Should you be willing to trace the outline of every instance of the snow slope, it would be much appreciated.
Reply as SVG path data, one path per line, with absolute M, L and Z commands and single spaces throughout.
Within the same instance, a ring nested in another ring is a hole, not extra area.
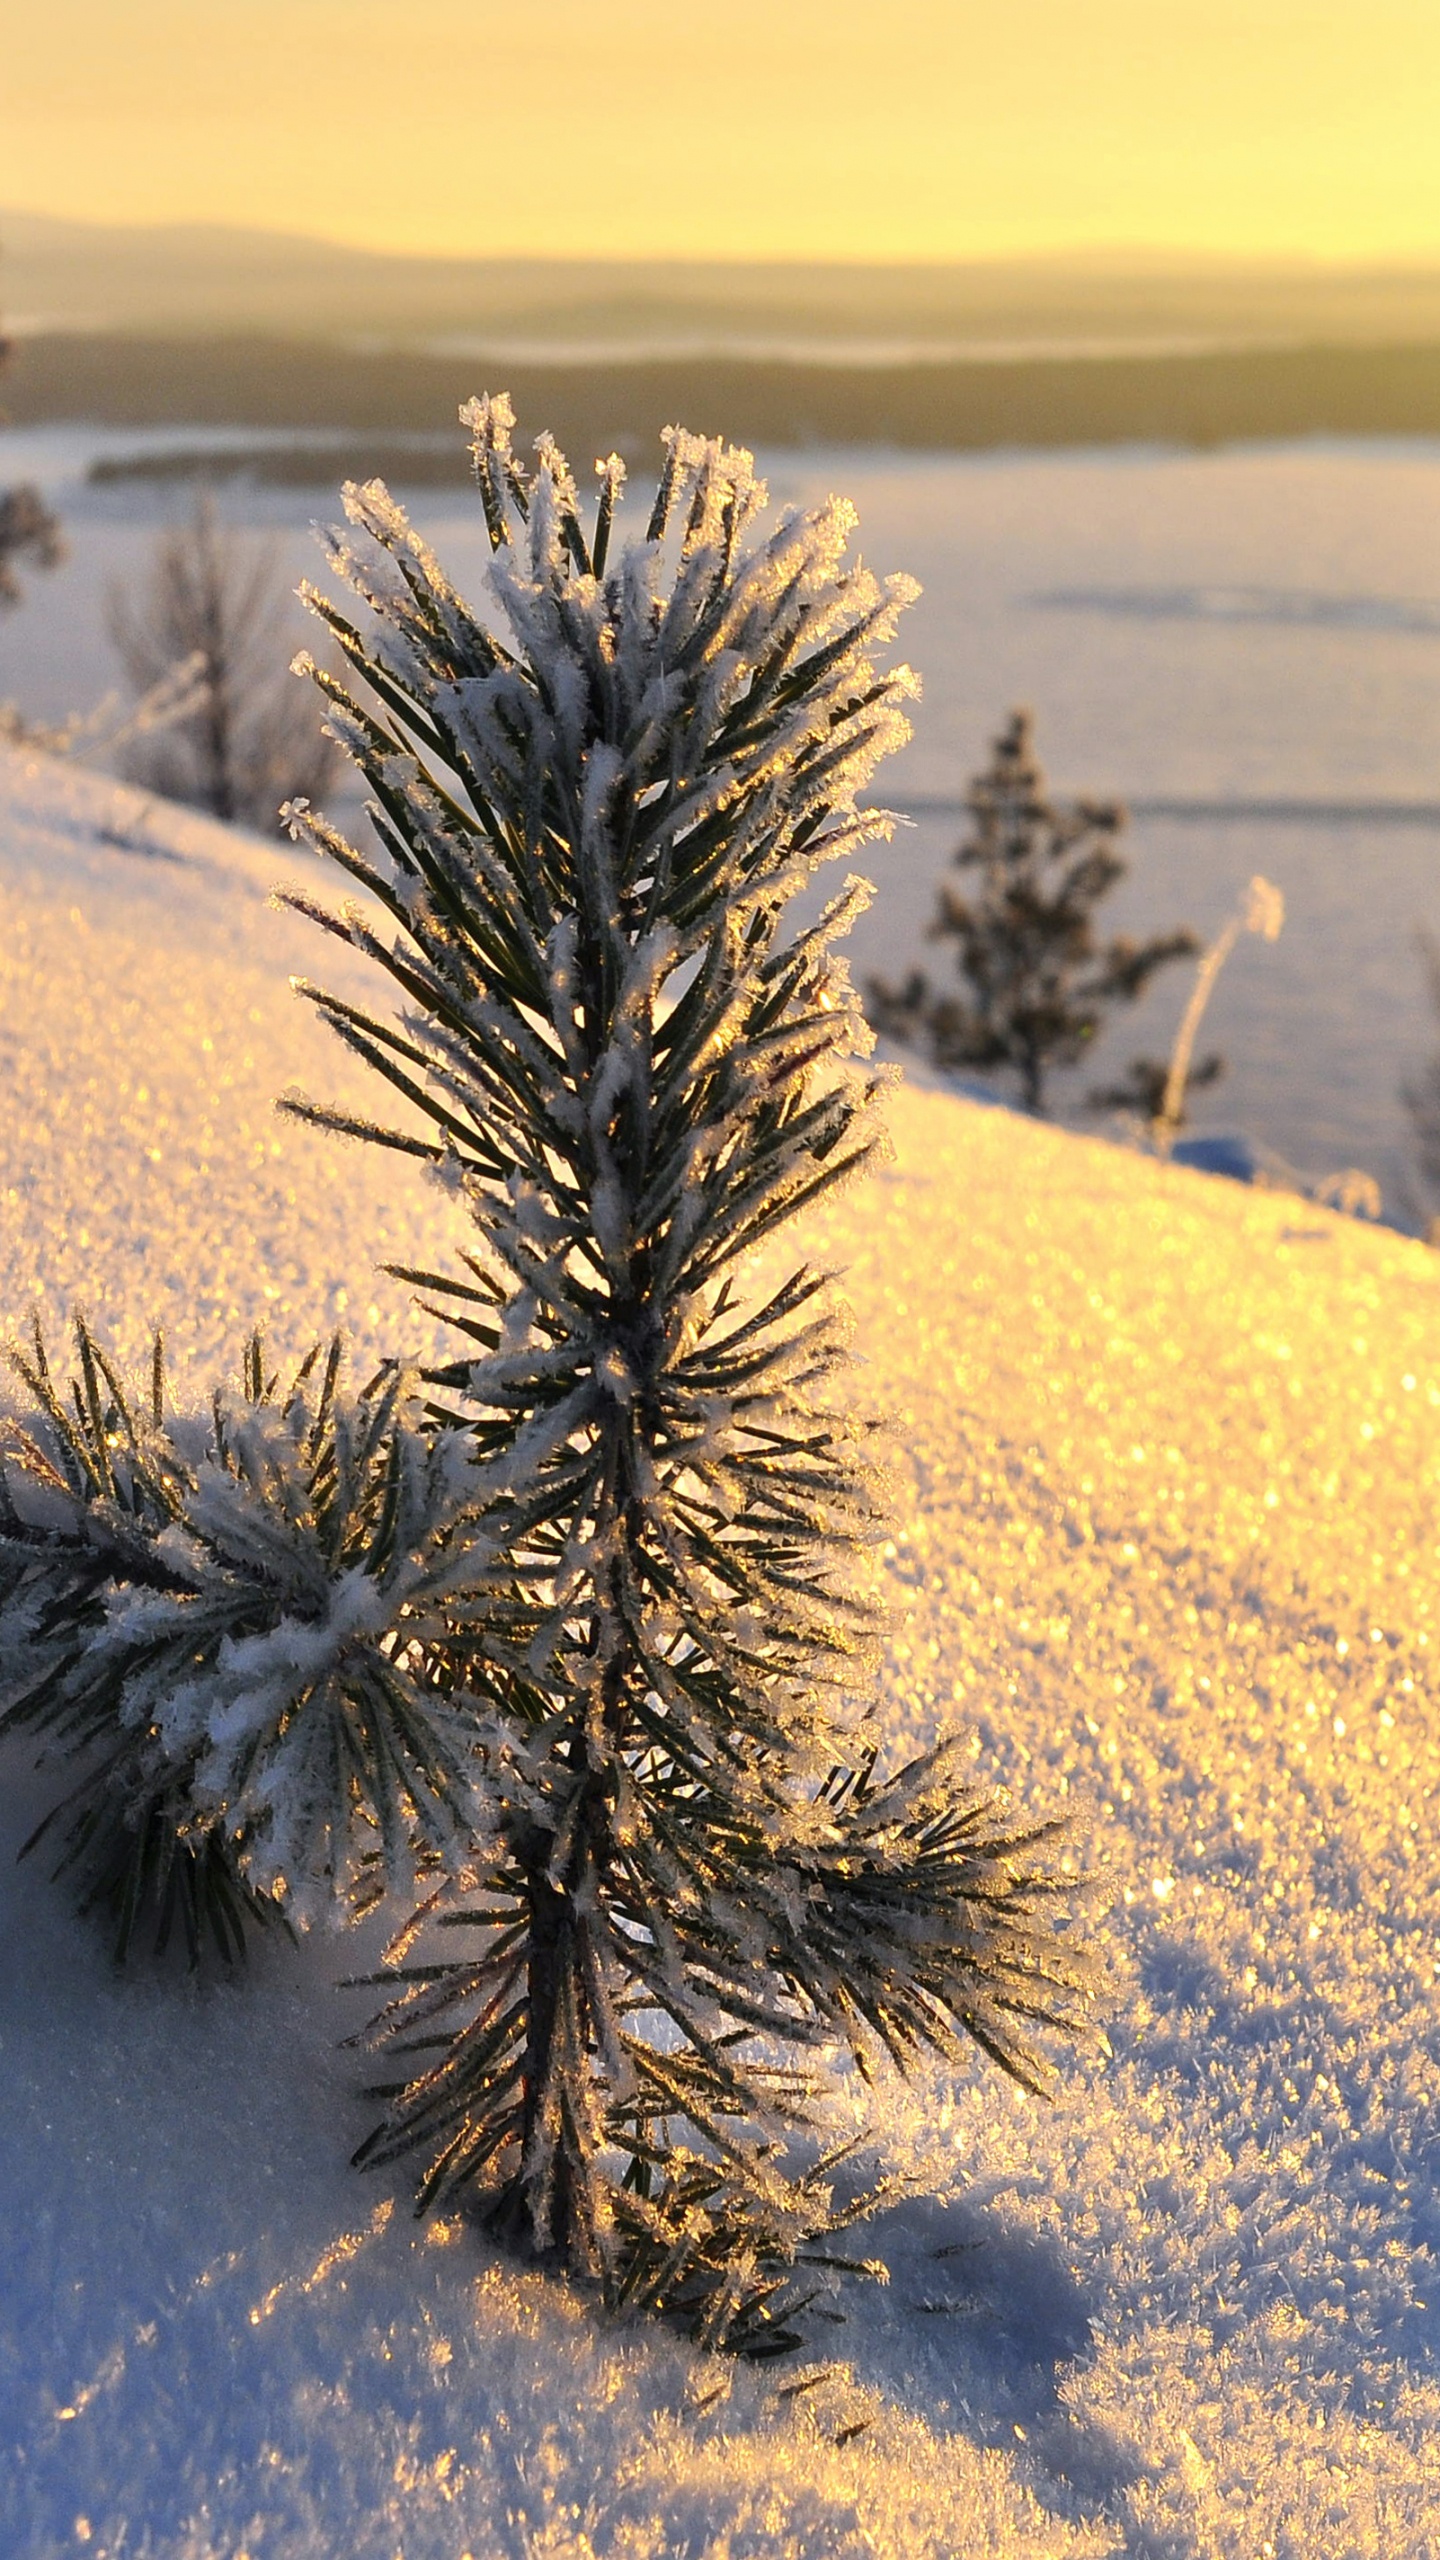
M 1036 1813 L 1073 1805 L 1099 1886 L 1107 2042 L 1068 2061 L 1060 2105 L 1040 2110 L 982 2071 L 885 2095 L 886 2153 L 920 2192 L 871 2231 L 892 2282 L 855 2291 L 798 2366 L 732 2373 L 648 2329 L 602 2330 L 566 2290 L 509 2266 L 459 2226 L 416 2227 L 403 2189 L 345 2166 L 368 2115 L 338 2037 L 364 2006 L 330 1985 L 369 1956 L 356 1942 L 264 1952 L 239 1985 L 116 1977 L 44 1875 L 0 1861 L 0 2560 L 85 2551 L 90 2560 L 672 2560 L 1008 2560 L 1303 2560 L 1440 2554 L 1440 1895 L 1436 1576 L 1440 1264 L 1417 1244 L 914 1088 L 898 1089 L 893 1167 L 818 1219 L 808 1243 L 849 1266 L 869 1396 L 895 1421 L 897 1614 L 884 1709 L 898 1749 L 954 1719 Z M 98 778 L 0 751 L 0 1311 L 85 1304 L 130 1357 L 158 1318 L 195 1383 L 232 1366 L 252 1322 L 296 1349 L 342 1315 L 362 1351 L 422 1341 L 407 1299 L 374 1265 L 452 1248 L 454 1212 L 406 1165 L 272 1119 L 276 1090 L 359 1091 L 285 981 L 330 959 L 263 895 L 283 856 Z M 17 1842 L 47 1798 L 12 1757 L 0 1823 Z

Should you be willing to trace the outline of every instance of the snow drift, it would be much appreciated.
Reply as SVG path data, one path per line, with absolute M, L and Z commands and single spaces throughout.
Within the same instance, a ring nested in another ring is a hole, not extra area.
M 889 2094 L 886 2155 L 918 2192 L 869 2233 L 892 2281 L 851 2291 L 808 2359 L 762 2376 L 695 2356 L 649 2328 L 601 2329 L 575 2295 L 508 2264 L 457 2223 L 415 2226 L 404 2187 L 345 2165 L 371 2118 L 339 2042 L 368 1997 L 332 1989 L 371 1952 L 358 1940 L 265 1948 L 237 1983 L 116 1975 L 37 1864 L 0 1866 L 0 2155 L 8 2209 L 0 2332 L 0 2547 L 19 2560 L 65 2551 L 164 2560 L 489 2560 L 492 2553 L 614 2560 L 1133 2554 L 1153 2560 L 1429 2553 L 1440 2536 L 1439 2206 L 1436 1570 L 1440 1268 L 1424 1248 L 1319 1212 L 903 1086 L 893 1095 L 894 1167 L 810 1222 L 809 1249 L 848 1268 L 870 1397 L 892 1417 L 902 1500 L 885 1705 L 897 1754 L 960 1721 L 978 1762 L 1038 1814 L 1070 1806 L 1101 1889 L 1107 2044 L 1067 2063 L 1059 2106 L 1044 2111 L 982 2070 Z M 337 1093 L 344 1070 L 286 981 L 312 957 L 304 928 L 265 905 L 275 852 L 90 775 L 6 752 L 0 762 L 0 1186 L 5 1314 L 58 1329 L 77 1302 L 130 1360 L 162 1321 L 182 1377 L 233 1370 L 255 1321 L 289 1354 L 341 1319 L 358 1346 L 433 1348 L 405 1292 L 376 1266 L 447 1257 L 462 1230 L 418 1174 L 271 1114 L 284 1085 Z M 3 1829 L 18 1844 L 49 1797 L 10 1755 Z

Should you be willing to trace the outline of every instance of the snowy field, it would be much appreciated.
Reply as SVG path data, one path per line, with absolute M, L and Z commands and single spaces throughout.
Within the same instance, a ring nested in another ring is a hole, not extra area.
M 507 2264 L 458 2225 L 415 2225 L 403 2186 L 346 2167 L 369 2116 L 338 2038 L 358 2011 L 331 1983 L 369 1958 L 365 1942 L 266 1950 L 239 1984 L 120 1979 L 41 1873 L 0 1863 L 1 2554 L 22 2560 L 877 2560 L 1422 2560 L 1440 2550 L 1440 1745 L 1435 1586 L 1440 1499 L 1440 1260 L 1407 1241 L 909 1086 L 893 1096 L 894 1165 L 819 1220 L 808 1241 L 849 1268 L 869 1398 L 893 1418 L 899 1488 L 886 1720 L 898 1752 L 954 1720 L 1036 1815 L 1072 1808 L 1097 1879 L 1105 2039 L 1066 2062 L 1058 2105 L 1040 2109 L 984 2071 L 886 2094 L 886 2164 L 912 2174 L 916 2197 L 871 2230 L 891 2282 L 854 2289 L 797 2364 L 734 2372 L 645 2329 L 599 2329 L 573 2294 Z M 343 1317 L 361 1353 L 420 1342 L 404 1294 L 373 1266 L 453 1246 L 452 1214 L 409 1168 L 271 1117 L 280 1088 L 351 1089 L 286 976 L 324 964 L 305 928 L 263 903 L 286 856 L 83 773 L 0 752 L 0 1186 L 5 1314 L 83 1304 L 130 1358 L 158 1318 L 186 1375 L 231 1368 L 254 1321 L 290 1350 Z M 12 1758 L 3 1827 L 18 1842 L 46 1799 Z

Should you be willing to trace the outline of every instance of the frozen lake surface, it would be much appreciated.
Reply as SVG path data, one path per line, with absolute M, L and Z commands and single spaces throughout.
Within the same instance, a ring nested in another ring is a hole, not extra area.
M 1033 705 L 1039 749 L 1057 789 L 1117 795 L 1132 803 L 1131 878 L 1110 902 L 1112 925 L 1146 932 L 1184 921 L 1209 934 L 1255 870 L 1280 884 L 1289 918 L 1278 946 L 1241 943 L 1222 982 L 1204 1034 L 1230 1061 L 1226 1081 L 1201 1099 L 1201 1128 L 1240 1127 L 1315 1174 L 1356 1164 L 1379 1178 L 1392 1211 L 1402 1205 L 1410 1145 L 1399 1089 L 1440 1041 L 1414 942 L 1417 924 L 1440 932 L 1440 444 L 1318 442 L 1196 454 L 1154 450 L 915 457 L 840 450 L 769 458 L 774 494 L 803 501 L 842 488 L 859 505 L 863 550 L 878 568 L 908 567 L 926 586 L 903 640 L 926 682 L 912 750 L 889 774 L 885 796 L 917 824 L 872 859 L 880 896 L 854 938 L 855 973 L 900 971 L 917 958 L 960 817 L 959 796 L 1009 706 Z M 0 436 L 0 479 L 40 477 L 63 510 L 72 556 L 0 624 L 0 693 L 40 716 L 89 702 L 114 678 L 100 611 L 106 582 L 136 576 L 158 521 L 185 504 L 183 493 L 135 483 L 87 490 L 82 475 L 96 453 L 208 440 L 203 429 L 144 436 L 72 428 Z M 1175 970 L 1058 1097 L 1067 1116 L 1136 1052 L 1164 1053 L 1187 986 Z M 413 512 L 461 585 L 478 589 L 487 553 L 477 510 L 450 492 L 417 492 Z M 307 493 L 231 489 L 226 509 L 272 530 L 287 569 L 314 570 L 306 523 L 323 505 Z

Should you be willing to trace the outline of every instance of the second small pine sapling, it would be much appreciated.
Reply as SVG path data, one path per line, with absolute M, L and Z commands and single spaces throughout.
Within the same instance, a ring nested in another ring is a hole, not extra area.
M 121 1961 L 134 1943 L 183 1939 L 194 1964 L 209 1946 L 233 1961 L 252 1927 L 360 1908 L 444 1863 L 463 1865 L 477 1815 L 472 1721 L 433 1672 L 440 1639 L 452 1657 L 457 1639 L 456 1586 L 466 1586 L 465 1513 L 474 1462 L 464 1436 L 420 1426 L 413 1381 L 387 1370 L 356 1397 L 344 1390 L 339 1338 L 282 1385 L 255 1339 L 246 1352 L 240 1396 L 219 1392 L 199 1415 L 171 1409 L 158 1335 L 143 1396 L 129 1391 L 83 1318 L 68 1390 L 53 1374 L 42 1336 L 15 1363 L 32 1401 L 27 1423 L 10 1426 L 0 1489 L 0 1736 L 26 1739 L 69 1783 L 26 1847 L 50 1846 L 77 1883 L 82 1907 L 104 1914 Z
M 492 558 L 490 622 L 470 611 L 379 484 L 346 493 L 352 530 L 330 548 L 363 616 L 312 599 L 366 689 L 354 697 L 321 673 L 334 729 L 370 784 L 378 859 L 299 810 L 295 829 L 379 902 L 392 930 L 299 903 L 388 972 L 402 1003 L 393 1022 L 312 988 L 320 1012 L 405 1106 L 391 1129 L 299 1101 L 292 1108 L 427 1161 L 475 1221 L 470 1272 L 412 1274 L 457 1328 L 458 1356 L 431 1376 L 438 1420 L 472 1431 L 484 1485 L 469 1531 L 476 1647 L 462 1661 L 487 1805 L 470 1893 L 438 1910 L 471 1949 L 396 1972 L 376 2034 L 393 2073 L 370 2161 L 422 2156 L 422 2201 L 469 2202 L 621 2303 L 683 2315 L 706 2339 L 763 2350 L 792 2338 L 779 2307 L 789 2267 L 842 2221 L 822 2166 L 786 2166 L 795 2136 L 824 2131 L 830 2046 L 848 2047 L 863 2069 L 979 2047 L 1030 2087 L 1044 2077 L 1033 2030 L 1076 2023 L 1085 1963 L 1043 1915 L 1061 1880 L 1037 1855 L 1042 1839 L 980 1793 L 955 1742 L 882 1776 L 871 1709 L 878 1626 L 861 1567 L 882 1519 L 864 1428 L 838 1393 L 846 1320 L 820 1270 L 755 1264 L 797 1215 L 861 1171 L 881 1137 L 865 1025 L 833 947 L 866 895 L 852 880 L 815 925 L 795 930 L 789 901 L 820 865 L 851 854 L 886 821 L 855 806 L 880 756 L 904 736 L 909 673 L 876 665 L 910 587 L 844 564 L 852 513 L 838 502 L 760 530 L 765 495 L 748 455 L 674 431 L 648 523 L 616 554 L 622 465 L 604 463 L 593 523 L 548 438 L 528 471 L 513 452 L 508 402 L 480 400 L 468 412 Z
M 941 1068 L 998 1068 L 1014 1073 L 1024 1109 L 1042 1114 L 1051 1071 L 1076 1064 L 1090 1049 L 1112 1008 L 1138 999 L 1157 971 L 1199 949 L 1194 934 L 1183 928 L 1141 943 L 1122 935 L 1103 943 L 1097 934 L 1096 911 L 1128 867 L 1116 849 L 1126 818 L 1118 805 L 1081 800 L 1065 806 L 1052 801 L 1034 752 L 1031 716 L 1017 709 L 994 745 L 991 762 L 969 787 L 971 829 L 953 858 L 956 868 L 978 875 L 972 896 L 946 886 L 930 936 L 953 943 L 962 986 L 952 994 L 938 991 L 917 971 L 898 988 L 878 979 L 868 986 L 869 1015 L 879 1031 L 924 1049 Z

